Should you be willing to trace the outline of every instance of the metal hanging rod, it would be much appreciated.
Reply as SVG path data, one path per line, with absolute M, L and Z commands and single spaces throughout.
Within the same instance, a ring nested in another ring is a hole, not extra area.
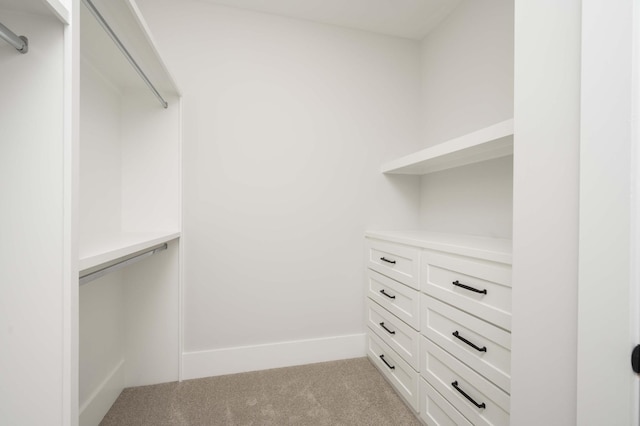
M 28 52 L 28 40 L 26 37 L 17 35 L 1 23 L 0 24 L 0 37 L 13 46 L 17 50 L 21 53 L 24 54 Z
M 138 262 L 168 248 L 168 244 L 165 243 L 161 245 L 153 247 L 146 251 L 118 262 L 84 275 L 80 275 L 79 280 L 79 285 L 83 285 L 115 271 Z
M 164 108 L 168 108 L 168 103 L 161 95 L 137 63 L 104 18 L 100 13 L 91 0 L 82 0 L 85 5 L 118 47 L 142 79 L 158 99 Z

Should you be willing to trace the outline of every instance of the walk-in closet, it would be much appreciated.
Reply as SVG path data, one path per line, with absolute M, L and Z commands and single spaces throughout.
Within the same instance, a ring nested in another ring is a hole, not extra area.
M 638 425 L 640 398 L 639 364 L 640 322 L 638 170 L 639 7 L 632 1 L 445 0 L 0 0 L 0 385 L 0 425 L 95 426 L 101 424 L 351 424 L 501 425 Z

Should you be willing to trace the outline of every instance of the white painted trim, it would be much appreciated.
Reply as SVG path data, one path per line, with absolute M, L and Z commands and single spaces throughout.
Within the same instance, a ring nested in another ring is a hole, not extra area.
M 230 348 L 184 353 L 182 358 L 183 370 L 183 379 L 191 379 L 252 371 L 276 368 L 360 357 L 366 356 L 365 333 L 351 335 L 268 344 Z
M 120 394 L 124 388 L 124 360 L 123 358 L 114 369 L 94 391 L 80 408 L 79 422 L 80 426 L 93 426 L 99 424 Z
M 63 197 L 64 214 L 63 219 L 64 236 L 63 241 L 64 262 L 63 273 L 63 353 L 62 425 L 78 426 L 79 416 L 78 402 L 79 398 L 79 303 L 78 268 L 78 183 L 79 122 L 79 29 L 78 23 L 80 6 L 75 2 L 71 4 L 70 22 L 64 28 L 64 95 L 63 118 L 64 122 Z
M 640 32 L 640 5 L 635 1 L 633 5 L 632 34 L 632 68 L 631 72 L 632 78 L 631 135 L 631 193 L 635 198 L 631 204 L 631 275 L 629 300 L 631 345 L 640 344 L 640 262 L 637 257 L 640 252 L 640 150 L 637 145 L 640 141 L 640 78 L 637 74 L 640 70 L 640 44 L 639 40 Z M 632 383 L 632 392 L 630 396 L 631 404 L 631 424 L 640 425 L 640 380 L 633 378 Z
M 183 381 L 183 364 L 182 355 L 184 351 L 185 307 L 185 258 L 186 248 L 184 234 L 179 243 L 179 293 L 178 308 L 179 316 L 178 320 L 179 324 L 178 361 L 178 381 Z M 182 96 L 178 97 L 179 119 L 179 198 L 180 205 L 179 214 L 179 223 L 181 234 L 184 229 L 184 192 L 183 188 L 184 176 L 184 162 L 183 149 L 184 127 L 183 123 L 184 115 L 184 106 Z
M 634 325 L 631 321 L 633 306 L 630 302 L 630 292 L 633 288 L 634 256 L 633 180 L 634 176 L 633 151 L 633 78 L 634 10 L 635 0 L 626 0 L 613 3 L 602 0 L 582 0 L 581 5 L 582 17 L 580 167 L 580 209 L 577 366 L 577 424 L 584 426 L 597 426 L 603 424 L 637 425 L 638 402 L 632 399 L 632 395 L 637 394 L 638 381 L 631 371 L 629 365 Z

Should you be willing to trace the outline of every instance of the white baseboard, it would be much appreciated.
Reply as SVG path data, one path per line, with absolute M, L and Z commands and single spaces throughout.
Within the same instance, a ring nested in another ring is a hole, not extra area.
M 121 360 L 118 364 L 96 389 L 92 393 L 84 404 L 79 408 L 79 426 L 97 426 L 102 420 L 124 388 L 125 379 L 124 374 L 124 360 Z
M 182 380 L 237 373 L 306 364 L 366 356 L 365 334 L 351 335 L 251 346 L 228 348 L 204 351 L 182 353 Z

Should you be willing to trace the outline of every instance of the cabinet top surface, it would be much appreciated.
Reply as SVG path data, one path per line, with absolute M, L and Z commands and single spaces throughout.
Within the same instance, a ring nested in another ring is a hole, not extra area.
M 428 231 L 368 231 L 364 234 L 367 238 L 378 239 L 423 248 L 436 250 L 508 264 L 512 264 L 512 241 L 508 239 L 503 239 L 469 235 L 443 233 Z

